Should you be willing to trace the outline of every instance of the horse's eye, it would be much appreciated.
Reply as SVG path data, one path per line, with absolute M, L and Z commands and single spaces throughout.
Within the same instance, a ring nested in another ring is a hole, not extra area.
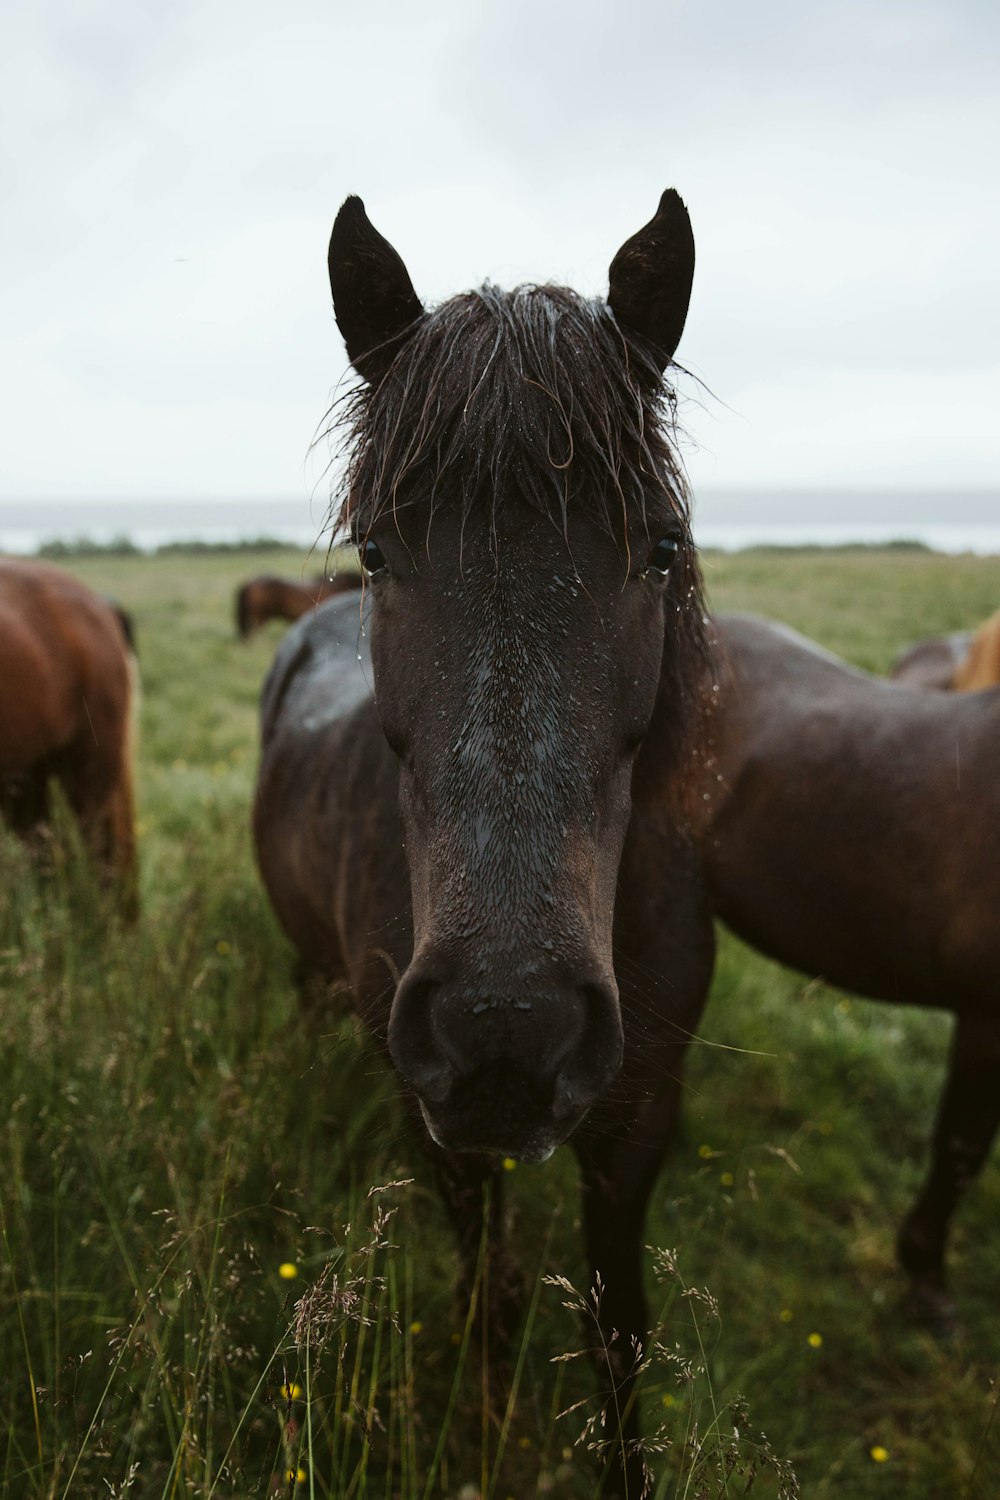
M 386 568 L 386 560 L 381 550 L 373 540 L 367 540 L 359 544 L 358 551 L 360 562 L 363 570 L 370 577 Z
M 679 549 L 679 542 L 673 537 L 663 537 L 653 548 L 649 556 L 647 567 L 647 572 L 652 572 L 664 577 L 669 573 L 670 568 L 678 553 Z

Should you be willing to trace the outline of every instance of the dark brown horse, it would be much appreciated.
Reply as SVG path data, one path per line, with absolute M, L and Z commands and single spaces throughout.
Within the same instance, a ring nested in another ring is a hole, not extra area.
M 646 1203 L 677 1108 L 676 1074 L 712 968 L 713 927 L 697 890 L 689 842 L 677 833 L 671 789 L 692 761 L 686 732 L 703 665 L 703 616 L 683 483 L 670 439 L 674 402 L 662 379 L 685 322 L 695 255 L 688 216 L 678 195 L 665 192 L 656 215 L 613 259 L 608 300 L 587 301 L 562 287 L 482 288 L 425 312 L 398 255 L 370 224 L 359 199 L 347 199 L 334 225 L 329 261 L 336 318 L 363 383 L 347 406 L 348 478 L 339 518 L 355 538 L 367 579 L 364 625 L 357 598 L 333 602 L 292 629 L 281 648 L 263 694 L 263 756 L 254 814 L 260 868 L 280 920 L 306 959 L 330 978 L 349 979 L 357 1006 L 408 1084 L 471 1278 L 478 1250 L 484 1184 L 492 1185 L 487 1308 L 495 1336 L 511 1329 L 514 1279 L 503 1255 L 500 1158 L 542 1161 L 569 1137 L 581 1164 L 588 1257 L 605 1282 L 602 1326 L 620 1330 L 610 1369 L 628 1406 L 629 1338 L 646 1336 L 640 1248 Z M 631 1458 L 629 1472 L 637 1495 L 642 1464 Z
M 949 1224 L 960 1194 L 982 1168 L 1000 1117 L 1000 688 L 961 696 L 918 692 L 858 672 L 783 627 L 743 616 L 718 619 L 719 692 L 706 727 L 702 841 L 714 909 L 741 938 L 787 965 L 874 999 L 949 1008 L 956 1014 L 951 1060 L 934 1136 L 930 1173 L 899 1237 L 899 1257 L 911 1280 L 913 1308 L 928 1323 L 946 1329 L 954 1313 L 945 1291 L 944 1254 Z
M 0 812 L 19 835 L 30 836 L 49 816 L 49 780 L 59 781 L 80 824 L 86 844 L 100 862 L 124 876 L 130 900 L 134 897 L 135 842 L 130 734 L 133 660 L 120 610 L 60 569 L 44 563 L 0 558 Z
M 298 582 L 271 575 L 262 575 L 248 581 L 239 588 L 236 595 L 236 618 L 238 634 L 242 640 L 271 619 L 296 620 L 325 600 L 338 594 L 360 588 L 361 576 L 355 572 L 340 572 L 329 577 L 324 575 Z

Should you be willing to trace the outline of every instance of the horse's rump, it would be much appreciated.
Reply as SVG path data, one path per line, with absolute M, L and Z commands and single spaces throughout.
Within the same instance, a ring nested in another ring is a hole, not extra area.
M 126 624 L 119 608 L 56 567 L 32 561 L 2 559 L 0 571 L 0 809 L 15 831 L 27 835 L 48 816 L 47 784 L 52 777 L 60 782 L 93 852 L 109 864 L 130 872 L 134 864 L 134 820 L 130 747 L 133 665 Z

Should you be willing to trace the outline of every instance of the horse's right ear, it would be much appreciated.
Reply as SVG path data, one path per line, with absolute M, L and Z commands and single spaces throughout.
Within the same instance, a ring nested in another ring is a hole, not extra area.
M 397 350 L 400 338 L 424 312 L 401 257 L 369 221 L 361 198 L 352 195 L 345 200 L 334 222 L 328 253 L 329 274 L 337 324 L 344 338 L 350 360 L 360 375 L 372 385 L 382 379 Z
M 674 189 L 663 192 L 655 217 L 621 246 L 610 266 L 608 303 L 620 325 L 640 335 L 657 352 L 664 370 L 680 341 L 686 319 L 693 278 L 695 258 L 694 239 L 686 206 Z

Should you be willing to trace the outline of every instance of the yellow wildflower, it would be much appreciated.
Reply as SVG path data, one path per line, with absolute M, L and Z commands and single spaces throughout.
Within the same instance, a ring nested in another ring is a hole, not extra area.
M 514 1158 L 508 1157 L 504 1157 L 502 1164 L 504 1170 L 508 1172 L 512 1171 L 517 1167 L 517 1162 Z
M 295 1262 L 287 1261 L 279 1265 L 278 1270 L 278 1274 L 282 1279 L 289 1280 L 295 1279 L 299 1274 L 299 1268 Z
M 817 1332 L 811 1332 L 807 1338 L 807 1342 L 811 1348 L 817 1349 L 821 1347 L 823 1343 L 823 1336 Z
M 885 1463 L 889 1458 L 889 1453 L 887 1449 L 880 1445 L 875 1445 L 870 1450 L 870 1457 L 877 1463 Z

